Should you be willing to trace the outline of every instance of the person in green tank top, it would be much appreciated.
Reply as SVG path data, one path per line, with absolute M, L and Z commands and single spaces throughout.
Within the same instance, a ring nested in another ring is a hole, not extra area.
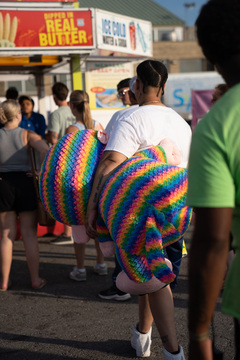
M 230 89 L 217 102 L 197 126 L 193 134 L 189 163 L 189 178 L 187 204 L 195 208 L 196 220 L 190 252 L 189 277 L 189 359 L 194 360 L 212 360 L 212 345 L 209 336 L 209 328 L 217 299 L 221 289 L 226 269 L 226 265 L 229 248 L 229 236 L 231 231 L 233 235 L 233 246 L 236 255 L 230 268 L 224 288 L 222 306 L 223 312 L 233 317 L 235 326 L 235 359 L 240 359 L 240 217 L 240 66 L 240 0 L 210 0 L 202 8 L 196 23 L 198 40 L 205 56 L 216 68 Z

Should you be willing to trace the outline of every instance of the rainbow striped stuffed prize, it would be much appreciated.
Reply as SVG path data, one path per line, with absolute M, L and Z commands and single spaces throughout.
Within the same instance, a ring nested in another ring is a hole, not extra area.
M 136 157 L 140 157 L 152 159 L 156 160 L 162 163 L 167 163 L 167 158 L 164 149 L 160 146 L 152 146 L 152 147 L 142 150 L 138 152 L 133 156 Z
M 105 184 L 99 202 L 99 217 L 97 225 L 99 240 L 102 244 L 114 244 L 116 254 L 123 270 L 129 279 L 137 283 L 146 283 L 155 278 L 166 284 L 172 282 L 175 276 L 165 261 L 163 253 L 163 248 L 181 238 L 187 229 L 191 218 L 191 209 L 185 206 L 187 187 L 187 170 L 173 165 L 166 164 L 167 158 L 164 150 L 160 145 L 141 151 L 118 167 Z M 59 140 L 57 144 L 50 149 L 43 163 L 40 178 L 40 196 L 45 207 L 55 220 L 69 225 L 84 225 L 87 206 L 96 168 L 106 146 L 98 140 L 97 131 L 91 130 L 84 130 L 68 134 Z
M 40 176 L 40 197 L 46 209 L 54 219 L 62 223 L 70 225 L 84 225 L 86 210 L 96 168 L 106 146 L 99 141 L 97 137 L 97 132 L 93 130 L 84 130 L 67 134 L 60 139 L 57 144 L 51 147 L 43 163 Z
M 137 282 L 146 282 L 154 276 L 164 283 L 170 283 L 175 276 L 166 264 L 162 249 L 181 238 L 188 228 L 191 217 L 191 208 L 185 206 L 187 187 L 187 170 L 151 159 L 140 157 L 132 157 L 123 163 L 107 181 L 100 196 L 99 209 L 101 217 L 98 222 L 99 241 L 110 241 L 108 230 L 114 242 L 116 255 L 122 268 L 129 278 Z

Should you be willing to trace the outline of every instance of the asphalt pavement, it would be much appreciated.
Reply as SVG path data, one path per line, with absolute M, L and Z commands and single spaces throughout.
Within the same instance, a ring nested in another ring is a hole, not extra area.
M 100 276 L 94 273 L 93 268 L 96 258 L 94 243 L 91 239 L 86 248 L 86 256 L 87 282 L 76 282 L 69 279 L 69 273 L 75 264 L 73 245 L 53 245 L 49 243 L 50 237 L 39 238 L 40 255 L 41 261 L 39 274 L 47 280 L 47 285 L 42 289 L 37 291 L 30 288 L 30 281 L 22 240 L 16 241 L 14 245 L 13 261 L 11 273 L 12 285 L 8 291 L 0 293 L 1 324 L 0 335 L 0 360 L 9 360 L 68 360 L 72 359 L 87 360 L 106 360 L 135 359 L 136 355 L 130 344 L 132 329 L 138 318 L 138 301 L 137 296 L 132 296 L 129 300 L 122 302 L 103 300 L 98 297 L 98 292 L 109 287 L 111 283 L 111 276 L 114 266 L 114 260 L 110 258 L 105 259 L 109 269 L 108 276 Z M 187 334 L 188 279 L 187 275 L 188 257 L 183 257 L 178 286 L 174 293 L 176 327 L 179 342 L 184 348 L 186 359 L 188 342 Z M 224 360 L 230 360 L 234 358 L 233 324 L 232 319 L 221 313 L 221 297 L 219 297 L 214 318 L 215 340 L 217 348 L 224 352 Z M 153 328 L 151 354 L 150 359 L 163 359 L 161 342 L 154 324 Z M 187 250 L 189 248 L 192 228 L 191 226 L 185 237 Z

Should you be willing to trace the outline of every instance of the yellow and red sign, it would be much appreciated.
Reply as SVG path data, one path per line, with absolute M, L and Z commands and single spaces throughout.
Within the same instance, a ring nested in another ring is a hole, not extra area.
M 66 11 L 60 10 L 48 10 L 44 11 L 40 10 L 9 10 L 0 10 L 0 45 L 1 51 L 8 50 L 20 50 L 47 49 L 49 50 L 59 48 L 66 49 L 92 49 L 94 46 L 92 16 L 91 10 L 82 10 L 74 9 Z
M 19 1 L 17 2 L 76 2 L 79 0 L 7 0 L 13 2 Z

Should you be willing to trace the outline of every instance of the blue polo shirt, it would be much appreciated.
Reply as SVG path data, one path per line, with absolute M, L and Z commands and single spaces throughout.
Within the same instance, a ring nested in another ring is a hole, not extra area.
M 34 112 L 32 112 L 32 114 L 30 118 L 28 119 L 23 113 L 22 115 L 22 119 L 19 125 L 19 127 L 36 132 L 38 134 L 43 138 L 45 137 L 46 126 L 46 122 L 44 117 L 42 114 Z

